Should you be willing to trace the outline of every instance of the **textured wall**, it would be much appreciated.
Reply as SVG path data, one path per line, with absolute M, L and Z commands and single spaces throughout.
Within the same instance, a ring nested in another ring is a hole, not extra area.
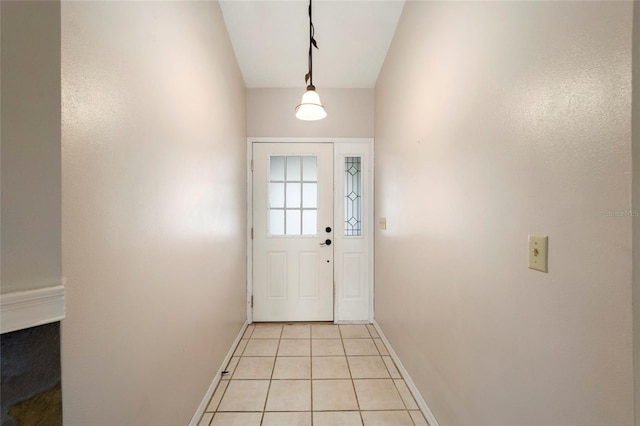
M 373 137 L 373 130 L 374 102 L 373 89 L 340 89 L 316 88 L 327 113 L 327 117 L 323 120 L 312 122 L 301 121 L 295 117 L 295 108 L 300 102 L 305 87 L 298 89 L 247 89 L 247 132 L 248 136 L 274 137 Z
M 633 20 L 633 79 L 632 115 L 633 131 L 632 135 L 633 175 L 633 190 L 632 194 L 633 206 L 633 212 L 640 212 L 640 3 L 634 1 Z M 633 220 L 633 305 L 634 327 L 634 351 L 635 407 L 635 424 L 640 426 L 640 217 L 635 216 Z
M 387 230 L 376 232 L 376 317 L 441 424 L 629 425 L 633 423 L 632 318 L 631 302 L 632 240 L 631 195 L 631 70 L 632 2 L 407 2 L 376 88 L 376 216 L 387 217 Z M 527 234 L 549 234 L 549 274 L 527 269 Z
M 61 284 L 60 131 L 60 3 L 56 1 L 2 1 L 0 45 L 2 67 L 0 105 L 2 126 L 0 136 L 2 141 L 1 152 L 1 254 L 2 260 L 0 292 L 5 293 L 34 289 Z
M 71 425 L 187 425 L 246 318 L 245 228 L 246 224 L 246 153 L 245 88 L 217 2 L 152 2 L 62 2 L 63 236 L 63 269 L 67 279 L 67 315 L 62 328 L 62 355 L 65 422 Z

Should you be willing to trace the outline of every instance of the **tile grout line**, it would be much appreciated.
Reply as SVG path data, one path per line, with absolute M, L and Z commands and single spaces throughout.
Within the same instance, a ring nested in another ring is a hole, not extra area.
M 400 397 L 406 410 L 406 411 L 410 411 L 410 410 L 406 401 L 399 389 L 397 383 L 396 385 L 396 380 L 399 380 L 403 382 L 401 383 L 404 383 L 404 379 L 392 379 L 394 386 Z M 413 397 L 414 396 L 410 394 L 411 398 L 414 399 Z M 405 383 L 405 387 L 406 387 L 408 391 L 408 388 Z
M 362 415 L 362 411 L 360 405 L 360 403 L 356 389 L 349 361 L 347 354 L 346 348 L 344 344 L 344 339 L 342 335 L 342 329 L 338 325 L 341 338 L 341 341 L 345 355 L 345 360 L 346 360 L 350 378 L 356 401 L 358 413 L 360 417 L 361 424 L 364 424 L 364 420 Z
M 398 381 L 405 382 L 403 376 L 399 373 L 400 378 L 394 379 L 389 367 L 385 362 L 380 348 L 375 343 L 375 338 L 371 333 L 370 327 L 366 327 L 368 333 L 376 348 L 378 355 L 370 355 L 373 357 L 379 357 L 382 361 L 388 374 L 390 379 L 394 384 L 394 388 L 400 397 L 404 408 L 400 409 L 386 410 L 380 409 L 366 410 L 374 412 L 382 412 L 389 411 L 406 413 L 410 418 L 413 424 L 414 420 L 410 413 L 412 411 L 417 411 L 422 415 L 419 405 L 417 410 L 410 410 L 398 387 Z M 309 356 L 310 368 L 309 372 L 310 384 L 310 424 L 313 426 L 314 421 L 313 386 L 314 380 L 316 381 L 325 379 L 314 379 L 313 370 L 313 364 L 314 356 L 313 345 L 312 324 L 308 324 L 309 330 L 309 336 L 305 339 L 309 345 Z M 285 329 L 284 323 L 280 329 L 277 346 L 266 396 L 261 416 L 260 424 L 263 424 L 267 413 L 266 409 L 273 380 L 277 380 L 274 377 L 280 347 L 281 347 Z M 337 324 L 339 333 L 340 341 L 344 354 L 355 398 L 361 424 L 364 424 L 364 418 L 356 388 L 355 387 L 355 382 L 349 361 L 344 340 L 345 338 L 341 327 Z M 255 327 L 246 337 L 247 343 L 240 354 L 236 367 L 231 375 L 216 407 L 211 411 L 212 417 L 210 423 L 211 425 L 232 380 L 243 380 L 241 379 L 233 379 L 237 370 L 238 365 L 244 356 L 245 351 L 252 336 L 255 332 Z M 337 410 L 339 412 L 353 412 L 353 410 Z M 390 357 L 395 368 L 395 363 L 389 353 L 386 357 Z M 363 379 L 375 380 L 377 378 L 372 377 Z M 281 411 L 284 413 L 293 413 L 293 411 Z M 336 410 L 322 410 L 318 412 L 327 411 L 336 411 Z M 380 339 L 385 349 L 384 341 Z M 415 399 L 410 391 L 411 398 Z M 227 366 L 231 364 L 232 360 L 230 360 Z M 333 380 L 329 378 L 325 380 Z M 244 413 L 242 411 L 237 413 Z
M 422 416 L 429 426 L 438 426 L 438 422 L 431 410 L 415 385 L 408 372 L 381 328 L 375 319 L 373 321 L 373 326 L 387 349 L 393 365 L 397 372 L 405 383 L 418 407 L 418 409 Z
M 275 367 L 277 359 L 277 354 L 279 350 L 282 335 L 284 326 L 281 324 L 280 334 L 278 338 L 278 345 L 277 343 L 276 351 L 272 368 L 271 376 L 269 380 L 269 383 L 262 412 L 260 424 L 264 423 L 264 417 L 266 412 L 266 408 L 269 398 L 270 391 L 274 373 L 275 371 Z
M 229 378 L 223 391 L 219 401 L 214 409 L 212 418 L 209 424 L 213 423 L 213 419 L 215 418 L 219 408 L 226 393 L 230 384 L 231 384 L 232 376 L 235 375 L 236 370 L 242 356 L 240 355 L 237 363 L 233 373 Z M 235 355 L 235 351 L 241 343 L 247 330 L 245 330 L 245 332 L 240 340 L 240 341 L 234 350 L 234 352 L 232 356 L 231 359 L 225 368 L 228 368 L 229 364 L 231 363 L 234 356 L 233 355 Z M 215 394 L 222 383 L 224 381 L 220 380 L 220 382 L 213 395 L 212 398 L 216 395 Z M 255 328 L 255 326 L 253 326 L 249 335 L 250 336 L 252 335 Z M 246 348 L 246 344 L 245 346 L 241 352 L 243 353 L 245 348 Z
M 401 380 L 404 384 L 404 380 L 402 377 L 399 379 L 394 379 L 391 374 L 387 366 L 384 362 L 383 355 L 379 347 L 375 343 L 375 338 L 372 336 L 375 345 L 381 359 L 386 368 L 388 373 L 389 373 L 389 377 L 395 388 L 405 409 L 389 410 L 385 411 L 395 411 L 406 412 L 409 417 L 410 417 L 411 421 L 415 426 L 415 423 L 410 415 L 409 410 L 405 401 L 397 385 L 395 380 Z M 388 348 L 384 344 L 384 342 L 380 339 L 381 342 L 386 351 L 388 352 Z M 370 330 L 367 331 L 371 334 Z

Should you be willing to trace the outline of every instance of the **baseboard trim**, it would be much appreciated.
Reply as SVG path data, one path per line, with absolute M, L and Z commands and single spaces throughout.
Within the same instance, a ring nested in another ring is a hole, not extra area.
M 221 379 L 223 372 L 230 361 L 236 348 L 240 342 L 249 324 L 245 320 L 245 322 L 217 372 L 196 411 L 189 422 L 189 426 L 197 426 L 202 418 L 215 390 Z
M 0 328 L 1 334 L 20 330 L 59 321 L 65 318 L 65 296 L 64 279 L 62 283 L 47 287 L 38 289 L 1 294 L 0 297 Z
M 379 324 L 374 319 L 373 324 L 380 337 L 387 348 L 391 357 L 395 363 L 407 386 L 414 397 L 421 411 L 425 417 L 429 425 L 430 426 L 439 426 L 439 424 L 417 388 L 411 378 L 409 374 L 405 368 L 386 337 Z

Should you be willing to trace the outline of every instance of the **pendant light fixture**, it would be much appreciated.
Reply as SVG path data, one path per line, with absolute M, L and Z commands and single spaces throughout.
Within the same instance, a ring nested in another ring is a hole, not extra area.
M 305 83 L 308 83 L 306 91 L 303 95 L 301 102 L 296 108 L 296 117 L 301 120 L 310 121 L 314 121 L 324 119 L 327 115 L 313 84 L 313 68 L 312 51 L 313 47 L 318 48 L 316 41 L 314 38 L 314 27 L 312 21 L 312 0 L 309 0 L 309 6 L 308 10 L 309 14 L 309 40 L 308 63 L 309 68 L 308 72 L 305 76 Z

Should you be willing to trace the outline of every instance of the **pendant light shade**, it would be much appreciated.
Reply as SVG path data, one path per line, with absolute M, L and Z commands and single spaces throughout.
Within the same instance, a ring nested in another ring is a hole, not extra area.
M 308 10 L 309 16 L 309 41 L 308 62 L 309 68 L 308 72 L 305 76 L 305 82 L 309 83 L 306 92 L 303 94 L 301 102 L 296 108 L 296 117 L 301 120 L 310 121 L 314 121 L 324 119 L 327 115 L 313 84 L 313 59 L 312 57 L 313 47 L 318 48 L 317 43 L 314 37 L 314 27 L 312 21 L 312 0 L 309 0 L 309 6 Z
M 303 94 L 301 102 L 296 108 L 296 117 L 301 120 L 310 121 L 314 121 L 324 119 L 327 115 L 326 111 L 321 103 L 320 98 L 316 91 L 314 86 L 311 85 L 307 87 L 307 91 Z

